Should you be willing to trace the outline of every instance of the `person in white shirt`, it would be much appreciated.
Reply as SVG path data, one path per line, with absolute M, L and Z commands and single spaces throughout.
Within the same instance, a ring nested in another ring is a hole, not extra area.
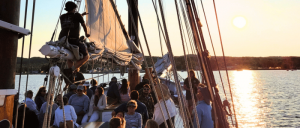
M 56 127 L 63 127 L 64 123 L 64 117 L 63 113 L 62 104 L 64 104 L 65 120 L 66 120 L 67 128 L 73 128 L 74 124 L 75 125 L 77 118 L 77 116 L 74 108 L 72 107 L 74 106 L 68 105 L 68 99 L 67 97 L 63 97 L 63 103 L 60 104 L 60 108 L 59 106 L 55 111 L 55 117 L 54 124 L 52 124 Z M 60 98 L 62 97 L 57 97 Z
M 35 102 L 32 100 L 33 94 L 34 93 L 30 90 L 29 90 L 25 93 L 26 101 L 25 99 L 26 102 L 25 103 L 26 105 L 29 109 L 30 110 L 34 112 L 35 112 L 36 115 L 40 114 L 39 113 L 38 109 L 37 111 L 37 106 Z
M 99 112 L 103 110 L 105 109 L 103 108 L 105 108 L 107 104 L 106 95 L 105 96 L 104 91 L 102 87 L 97 87 L 95 91 L 95 93 L 92 97 L 90 103 L 88 113 L 84 115 L 84 116 L 81 123 L 84 124 L 84 123 L 97 121 L 99 118 L 100 113 Z

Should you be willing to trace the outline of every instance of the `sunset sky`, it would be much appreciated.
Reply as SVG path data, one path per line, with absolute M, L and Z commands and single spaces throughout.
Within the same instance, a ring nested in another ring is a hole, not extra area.
M 255 56 L 259 57 L 270 56 L 299 56 L 300 41 L 300 14 L 299 16 L 300 8 L 300 0 L 240 0 L 215 0 L 219 20 L 222 39 L 226 56 Z M 39 51 L 40 47 L 50 40 L 59 16 L 60 9 L 62 0 L 37 0 L 33 34 L 32 57 L 43 57 Z M 148 41 L 150 44 L 151 55 L 156 56 L 161 56 L 161 53 L 159 45 L 159 38 L 157 26 L 157 21 L 154 9 L 151 0 L 139 0 L 139 8 Z M 183 55 L 183 53 L 174 0 L 163 0 L 168 30 L 174 54 L 175 56 Z M 217 56 L 221 56 L 222 54 L 217 26 L 216 21 L 213 4 L 212 0 L 203 0 L 204 7 L 211 33 Z M 203 30 L 207 46 L 210 53 L 213 54 L 200 0 L 196 0 L 200 16 L 200 20 L 203 25 Z M 127 29 L 127 15 L 128 10 L 126 0 L 117 0 L 117 6 L 124 24 Z M 233 22 L 236 17 L 242 17 L 246 20 L 246 24 L 244 27 L 240 28 L 234 25 Z M 19 27 L 23 27 L 25 4 L 25 0 L 21 0 L 20 19 Z M 32 0 L 30 0 L 29 5 L 27 25 L 26 28 L 30 29 L 32 5 Z M 28 58 L 29 40 L 29 36 L 27 36 L 25 43 L 24 57 Z M 18 49 L 18 57 L 21 57 L 21 45 L 22 41 L 20 38 Z M 163 50 L 165 55 L 167 50 L 164 42 Z M 83 13 L 84 3 L 83 1 L 80 13 Z M 141 41 L 143 39 L 141 29 L 139 29 Z M 59 26 L 58 33 L 60 30 L 60 24 Z M 143 49 L 147 48 L 143 45 Z M 82 31 L 81 35 L 85 34 Z M 142 43 L 145 44 L 143 40 Z

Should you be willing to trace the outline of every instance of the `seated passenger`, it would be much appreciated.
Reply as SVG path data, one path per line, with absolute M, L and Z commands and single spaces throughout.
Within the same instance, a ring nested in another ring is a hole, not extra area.
M 93 94 L 95 94 L 95 90 L 96 90 L 98 84 L 97 80 L 93 79 L 90 81 L 92 87 L 89 89 L 93 91 Z
M 134 110 L 142 115 L 142 116 L 143 122 L 144 120 L 143 124 L 146 123 L 146 122 L 149 118 L 147 109 L 145 105 L 146 104 L 141 103 L 143 102 L 138 101 L 139 95 L 138 91 L 135 90 L 131 92 L 130 97 L 131 95 L 131 100 L 135 100 L 137 102 L 137 106 L 138 105 L 136 110 Z M 113 116 L 117 115 L 115 114 L 121 111 L 124 112 L 128 112 L 127 105 L 127 103 L 124 103 L 122 104 L 115 109 L 112 113 L 112 117 Z
M 89 88 L 90 84 L 89 81 L 85 81 L 84 85 L 83 83 L 84 88 L 84 92 L 89 98 L 90 100 L 93 94 L 93 91 Z
M 158 122 L 153 121 L 155 120 L 150 119 L 148 120 L 147 121 L 145 125 L 145 128 L 159 128 L 158 124 L 156 123 Z
M 109 88 L 107 92 L 107 102 L 108 104 L 112 104 L 113 102 L 117 102 L 121 99 L 119 91 L 119 87 L 117 82 L 117 78 L 116 77 L 112 77 L 114 78 L 111 78 L 111 82 L 109 84 Z
M 39 121 L 37 116 L 35 112 L 30 110 L 28 107 L 26 107 L 25 112 L 24 128 L 38 128 L 39 126 Z M 17 128 L 23 128 L 23 118 L 24 106 L 25 106 L 27 105 L 23 104 L 18 108 L 18 113 Z
M 123 119 L 117 117 L 114 117 L 110 120 L 109 124 L 109 128 L 125 128 L 126 124 L 126 121 Z
M 119 90 L 121 99 L 121 103 L 127 103 L 130 99 L 130 90 L 129 85 L 126 79 L 123 79 L 122 81 L 122 85 Z
M 90 100 L 89 110 L 87 114 L 85 114 L 82 120 L 82 124 L 89 122 L 93 122 L 98 120 L 99 118 L 100 113 L 99 112 L 105 109 L 106 105 L 107 105 L 106 96 L 105 96 L 103 88 L 99 87 L 97 87 L 97 89 L 95 91 L 95 95 L 93 95 L 91 101 Z
M 142 128 L 142 118 L 140 113 L 134 111 L 136 110 L 138 106 L 136 101 L 134 100 L 130 100 L 127 104 L 127 106 L 128 112 L 125 113 L 126 127 L 127 128 Z
M 67 128 L 73 128 L 74 125 L 77 119 L 77 115 L 76 115 L 74 107 L 70 105 L 68 105 L 68 101 L 67 97 L 63 97 L 63 101 L 61 103 L 60 107 L 57 108 L 55 112 L 55 118 L 53 126 L 61 128 L 62 127 L 64 127 L 64 114 L 65 116 L 65 117 Z M 63 111 L 62 104 L 64 104 L 64 109 Z M 57 97 L 60 98 L 62 97 Z M 65 114 L 62 113 L 64 112 Z
M 89 101 L 89 97 L 84 94 L 83 95 L 83 91 L 84 87 L 81 85 L 80 84 L 77 88 L 77 94 L 72 95 L 69 100 L 69 104 L 74 107 L 77 117 L 77 121 L 75 121 L 79 124 L 81 124 L 81 121 L 83 117 L 88 111 Z
M 76 93 L 77 86 L 73 84 L 71 86 L 70 84 L 69 92 L 63 96 L 66 97 L 69 99 L 70 99 L 70 98 L 73 94 L 77 94 Z
M 194 116 L 193 122 L 194 128 L 197 128 L 197 123 L 196 121 L 200 122 L 199 123 L 201 128 L 203 127 L 208 128 L 214 128 L 214 124 L 212 118 L 211 112 L 212 108 L 210 105 L 210 100 L 209 89 L 208 91 L 207 87 L 198 87 L 197 94 L 196 93 L 197 101 L 198 101 L 197 104 L 196 109 L 198 117 L 198 120 L 195 119 L 197 118 L 195 117 Z
M 37 110 L 40 111 L 40 109 L 43 103 L 46 102 L 45 96 L 46 92 L 46 88 L 42 86 L 43 87 L 40 87 L 36 95 L 34 100 L 37 106 Z
M 32 100 L 33 94 L 34 93 L 30 90 L 29 90 L 25 93 L 26 99 L 26 105 L 31 111 L 35 112 L 36 115 L 40 114 L 39 113 L 38 109 L 37 111 L 37 106 L 35 102 Z
M 175 115 L 177 114 L 175 105 L 173 101 L 170 97 L 170 93 L 167 86 L 163 84 L 161 84 L 162 94 L 160 88 L 158 85 L 155 88 L 157 93 L 158 99 L 158 104 L 157 102 L 154 106 L 154 109 L 153 120 L 157 122 L 160 128 L 165 128 L 164 120 L 165 121 L 167 122 L 168 127 L 171 127 L 171 124 L 169 120 L 170 120 L 167 112 L 168 111 L 170 115 L 172 123 L 174 124 Z M 161 106 L 163 113 L 162 115 L 162 113 L 160 108 L 159 105 Z M 164 102 L 166 103 L 166 107 L 165 108 Z M 163 114 L 164 116 L 166 120 L 163 119 Z M 163 99 L 163 95 L 165 99 L 164 101 Z
M 47 104 L 49 102 L 44 102 L 41 107 L 38 117 L 40 124 L 39 123 L 40 127 L 41 128 L 42 128 L 44 120 L 44 116 L 46 112 Z M 51 102 L 52 106 L 51 118 L 50 125 L 52 125 L 54 120 L 55 111 L 59 106 L 55 103 Z M 53 95 L 48 95 L 48 94 L 45 96 L 50 96 L 50 101 L 52 101 Z M 50 103 L 48 106 L 48 113 L 50 113 Z
M 154 110 L 154 103 L 153 98 L 151 94 L 151 90 L 152 91 L 149 85 L 147 84 L 145 84 L 143 88 L 142 87 L 141 92 L 139 97 L 139 101 L 145 104 L 147 108 L 150 120 L 153 116 Z
M 121 111 L 117 113 L 115 117 L 120 117 L 118 118 L 124 119 L 125 118 L 124 114 L 125 113 Z

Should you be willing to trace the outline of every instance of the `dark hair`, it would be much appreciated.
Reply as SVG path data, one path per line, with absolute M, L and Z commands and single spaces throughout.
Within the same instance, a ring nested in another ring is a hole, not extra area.
M 41 96 L 41 92 L 44 90 L 46 90 L 46 88 L 47 87 L 41 86 L 38 91 L 35 97 L 40 96 Z
M 139 98 L 139 94 L 138 91 L 134 90 L 132 92 L 131 90 L 130 96 L 132 100 L 137 100 Z
M 71 11 L 75 8 L 77 8 L 77 6 L 74 2 L 70 1 L 68 1 L 65 5 L 65 9 L 63 10 L 70 11 Z
M 147 88 L 151 88 L 149 84 L 146 84 L 142 87 Z
M 123 115 L 123 119 L 125 116 L 125 115 L 124 111 L 120 111 L 116 113 L 115 118 L 118 113 L 122 113 Z
M 195 71 L 193 70 L 189 70 L 189 73 L 193 73 L 193 74 L 196 79 Z
M 63 104 L 66 105 L 68 104 L 68 98 L 64 96 L 63 99 Z M 62 109 L 62 104 L 60 104 L 60 108 Z
M 127 92 L 129 87 L 128 83 L 126 79 L 122 79 L 122 85 L 120 89 L 119 88 L 120 92 L 120 93 L 125 94 L 129 92 Z
M 96 91 L 97 90 L 98 90 L 99 96 L 95 95 L 94 96 L 94 104 L 96 107 L 100 98 L 100 95 L 101 97 L 104 93 L 104 91 L 102 87 L 97 87 Z
M 152 120 L 153 119 L 148 119 L 145 125 L 145 127 L 150 128 L 159 128 L 159 126 L 156 121 Z
M 90 82 L 92 86 L 96 86 L 98 84 L 97 80 L 93 79 L 90 81 Z
M 112 118 L 111 119 L 109 124 L 110 126 L 110 128 L 118 128 L 119 125 L 120 127 L 122 123 L 120 122 L 122 122 L 120 118 L 118 117 L 114 117 Z
M 28 90 L 25 94 L 25 96 L 26 98 L 28 94 L 34 95 L 33 94 L 32 90 Z

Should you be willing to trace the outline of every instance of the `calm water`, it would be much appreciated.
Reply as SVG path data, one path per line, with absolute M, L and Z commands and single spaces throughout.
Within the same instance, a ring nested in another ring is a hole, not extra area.
M 229 71 L 229 76 L 236 110 L 239 127 L 243 128 L 252 127 L 262 128 L 277 127 L 300 127 L 300 112 L 299 108 L 300 104 L 299 90 L 300 76 L 300 71 L 281 71 L 277 70 L 271 71 L 264 71 Z M 32 90 L 35 94 L 40 86 L 42 86 L 45 75 L 29 75 L 28 90 Z M 222 71 L 221 74 L 225 87 L 226 94 L 228 99 L 231 100 L 228 87 L 226 75 L 225 71 Z M 220 94 L 223 99 L 225 99 L 219 74 L 218 72 L 214 72 L 215 77 L 220 89 Z M 21 81 L 21 94 L 24 94 L 25 90 L 26 80 L 26 75 L 23 75 Z M 98 78 L 95 79 L 98 80 L 107 82 L 113 75 L 113 74 Z M 178 72 L 184 79 L 187 75 L 186 72 Z M 19 83 L 19 75 L 16 75 L 16 89 Z M 85 77 L 88 78 L 92 77 L 92 74 L 84 74 Z M 114 76 L 121 78 L 119 74 L 115 73 Z M 24 99 L 23 95 L 20 96 L 20 101 Z M 93 76 L 98 76 L 95 73 Z M 128 76 L 125 74 L 125 78 Z

